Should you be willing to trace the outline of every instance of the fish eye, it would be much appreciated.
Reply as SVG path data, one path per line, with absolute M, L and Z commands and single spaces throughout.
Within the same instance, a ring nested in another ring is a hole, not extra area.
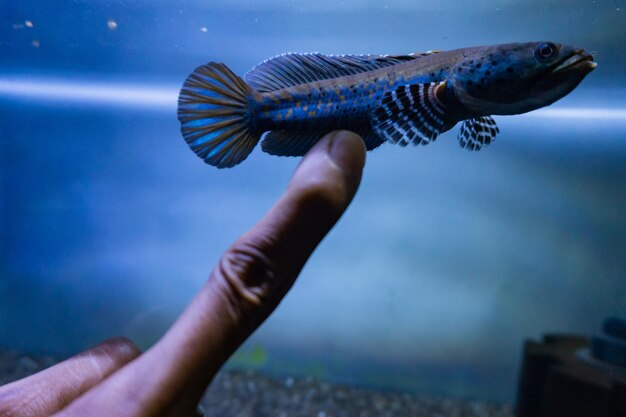
M 534 49 L 534 54 L 536 58 L 539 62 L 544 62 L 549 61 L 557 57 L 559 52 L 558 48 L 555 44 L 548 42 L 542 42 L 536 46 L 535 51 Z

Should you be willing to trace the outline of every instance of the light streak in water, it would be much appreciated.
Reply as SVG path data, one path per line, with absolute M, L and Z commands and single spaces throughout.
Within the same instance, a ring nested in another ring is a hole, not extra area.
M 75 102 L 97 104 L 111 106 L 137 106 L 156 109 L 176 109 L 178 89 L 174 87 L 107 82 L 91 82 L 43 79 L 27 79 L 5 78 L 0 77 L 0 97 L 4 96 L 24 100 L 38 100 Z
M 58 79 L 15 77 L 0 77 L 0 98 L 5 97 L 23 100 L 39 100 L 76 102 L 100 105 L 141 107 L 147 109 L 175 110 L 176 106 L 178 93 L 178 87 L 174 86 L 154 85 L 144 85 L 127 83 L 86 81 Z M 551 107 L 534 111 L 522 116 L 527 117 L 579 120 L 605 120 L 626 121 L 626 108 L 614 107 Z

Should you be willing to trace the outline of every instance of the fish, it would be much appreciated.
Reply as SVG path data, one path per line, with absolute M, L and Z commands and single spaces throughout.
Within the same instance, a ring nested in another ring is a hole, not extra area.
M 522 114 L 551 104 L 570 93 L 597 65 L 592 54 L 583 49 L 547 41 L 514 43 L 400 55 L 326 55 L 318 53 L 289 53 L 270 58 L 257 65 L 241 78 L 222 63 L 210 62 L 197 68 L 186 78 L 179 94 L 177 114 L 183 138 L 192 150 L 207 163 L 218 168 L 233 167 L 246 159 L 262 138 L 262 151 L 279 156 L 302 156 L 328 132 L 338 129 L 352 130 L 363 138 L 367 150 L 372 150 L 386 142 L 402 146 L 431 144 L 440 135 L 461 123 L 457 138 L 461 147 L 471 151 L 477 151 L 493 143 L 500 130 L 492 116 Z

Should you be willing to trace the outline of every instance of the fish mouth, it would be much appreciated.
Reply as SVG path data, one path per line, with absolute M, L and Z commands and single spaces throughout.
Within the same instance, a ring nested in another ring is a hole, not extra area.
M 534 100 L 530 100 L 535 108 L 543 107 L 551 104 L 569 93 L 591 72 L 598 66 L 591 54 L 582 49 L 575 49 L 557 61 L 543 73 L 531 87 L 531 94 L 535 94 Z
M 581 50 L 576 50 L 569 55 L 565 57 L 555 64 L 551 71 L 552 74 L 558 73 L 561 74 L 573 71 L 581 70 L 586 73 L 590 72 L 598 66 L 592 55 L 584 50 L 580 49 Z

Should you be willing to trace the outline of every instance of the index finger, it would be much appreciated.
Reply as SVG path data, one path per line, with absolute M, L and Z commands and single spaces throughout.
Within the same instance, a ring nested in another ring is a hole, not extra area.
M 309 151 L 297 169 L 285 193 L 258 224 L 231 246 L 223 256 L 204 287 L 177 321 L 160 341 L 144 354 L 73 404 L 68 410 L 78 414 L 94 406 L 103 410 L 103 415 L 159 415 L 164 410 L 180 410 L 181 404 L 190 409 L 198 402 L 206 387 L 222 364 L 273 310 L 291 286 L 311 253 L 336 222 L 349 204 L 358 188 L 365 159 L 365 148 L 361 139 L 354 133 L 341 131 L 328 134 Z M 112 401 L 109 393 L 113 387 L 117 399 Z

